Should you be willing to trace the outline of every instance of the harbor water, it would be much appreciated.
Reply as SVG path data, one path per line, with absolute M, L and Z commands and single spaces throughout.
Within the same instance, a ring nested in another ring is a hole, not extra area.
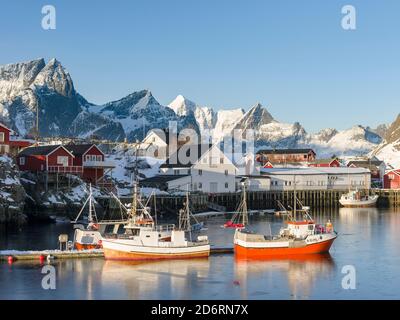
M 254 261 L 236 260 L 233 254 L 219 254 L 211 256 L 207 259 L 130 263 L 126 262 L 106 261 L 100 258 L 85 259 L 55 260 L 48 263 L 55 267 L 56 288 L 47 290 L 42 287 L 43 274 L 42 270 L 47 262 L 33 261 L 17 261 L 11 264 L 0 262 L 0 299 L 201 299 L 400 299 L 400 211 L 392 209 L 359 208 L 355 209 L 342 208 L 334 211 L 315 211 L 311 213 L 317 222 L 325 223 L 329 218 L 339 234 L 331 249 L 330 254 Z M 72 240 L 73 230 L 68 222 L 43 225 L 28 225 L 19 230 L 0 229 L 0 250 L 37 250 L 58 248 L 57 239 L 59 234 L 67 232 Z M 227 219 L 221 216 L 209 218 L 205 221 L 210 240 L 216 246 L 231 246 L 234 230 L 220 227 Z M 267 234 L 279 232 L 283 218 L 266 215 L 250 217 L 251 226 L 254 230 Z M 355 286 L 346 285 L 350 276 Z

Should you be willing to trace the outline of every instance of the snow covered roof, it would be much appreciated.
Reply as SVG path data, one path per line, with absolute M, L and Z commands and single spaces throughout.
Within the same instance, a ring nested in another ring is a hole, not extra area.
M 310 148 L 308 149 L 263 149 L 258 151 L 257 154 L 300 154 L 309 153 L 311 152 L 315 154 L 314 150 Z
M 45 146 L 40 146 L 30 147 L 26 148 L 19 153 L 19 156 L 41 155 L 46 155 L 46 156 L 50 154 L 56 150 L 61 147 L 62 148 L 64 149 L 74 157 L 70 152 L 61 145 L 47 145 Z
M 64 146 L 66 149 L 74 155 L 77 156 L 81 156 L 83 155 L 90 149 L 94 146 L 101 152 L 104 153 L 94 144 L 81 144 L 75 145 L 73 144 L 69 144 Z
M 10 129 L 5 125 L 1 123 L 0 122 L 0 127 L 1 127 L 9 131 L 9 132 L 13 131 Z
M 370 173 L 370 170 L 363 168 L 359 168 L 337 167 L 312 167 L 308 168 L 261 168 L 261 172 L 264 174 L 279 175 L 314 175 L 329 174 L 340 175 L 357 174 Z
M 347 163 L 348 167 L 349 166 L 353 164 L 353 165 L 361 167 L 367 167 L 371 165 L 378 166 L 379 166 L 385 162 L 378 160 L 352 160 Z
M 326 159 L 317 159 L 314 161 L 310 162 L 310 164 L 329 164 L 333 162 L 334 161 L 338 161 L 338 159 L 336 158 L 328 158 Z
M 165 163 L 160 166 L 160 168 L 190 168 L 197 161 L 210 149 L 212 145 L 208 144 L 196 144 L 192 145 L 186 144 L 180 147 L 176 152 L 167 159 Z M 180 151 L 187 149 L 185 152 L 180 152 Z M 184 153 L 184 159 L 181 159 Z M 186 162 L 181 161 L 183 160 Z

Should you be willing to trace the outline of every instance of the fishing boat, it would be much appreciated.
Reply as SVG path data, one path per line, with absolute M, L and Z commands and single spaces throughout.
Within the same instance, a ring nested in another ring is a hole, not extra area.
M 114 237 L 105 236 L 102 240 L 104 255 L 107 260 L 142 260 L 165 259 L 178 259 L 191 258 L 208 257 L 210 252 L 210 247 L 208 237 L 204 235 L 194 235 L 190 223 L 191 214 L 189 204 L 189 198 L 187 193 L 184 209 L 179 210 L 179 225 L 176 229 L 175 225 L 157 225 L 153 219 L 145 206 L 141 206 L 140 214 L 132 212 L 132 218 L 136 223 L 125 225 L 125 233 Z M 137 204 L 141 205 L 141 201 L 137 201 Z M 143 224 L 139 224 L 138 221 L 143 221 Z M 166 234 L 170 236 L 165 237 Z
M 93 194 L 91 184 L 89 187 L 89 195 L 77 216 L 75 220 L 73 221 L 75 229 L 73 242 L 75 250 L 102 249 L 102 238 L 101 234 L 99 230 L 99 225 L 97 220 L 97 216 L 95 208 Z M 88 204 L 88 223 L 86 227 L 82 224 L 77 224 L 78 220 L 83 212 Z
M 344 207 L 375 207 L 379 196 L 377 195 L 364 195 L 357 189 L 355 190 L 350 191 L 347 193 L 342 195 L 340 199 L 339 198 L 339 203 Z
M 320 225 L 315 223 L 311 216 L 307 207 L 297 210 L 297 204 L 296 191 L 294 191 L 294 205 L 293 210 L 284 210 L 288 212 L 286 226 L 280 230 L 279 234 L 275 235 L 267 235 L 255 233 L 249 230 L 247 226 L 243 229 L 236 229 L 234 237 L 234 249 L 236 257 L 247 258 L 267 258 L 277 256 L 298 255 L 328 252 L 337 235 L 329 219 L 325 225 Z M 294 186 L 296 185 L 294 180 Z M 299 215 L 300 219 L 297 219 Z
M 241 198 L 240 202 L 237 209 L 231 219 L 226 222 L 223 226 L 224 228 L 228 228 L 241 229 L 245 227 L 248 222 L 248 211 L 247 206 L 246 191 L 246 187 L 243 183 Z

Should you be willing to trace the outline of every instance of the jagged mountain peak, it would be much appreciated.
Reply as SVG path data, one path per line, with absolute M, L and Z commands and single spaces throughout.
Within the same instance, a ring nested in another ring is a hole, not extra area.
M 191 112 L 195 112 L 197 104 L 192 101 L 183 96 L 184 95 L 179 94 L 172 102 L 168 104 L 168 107 L 172 109 L 178 116 L 186 116 Z
M 53 58 L 47 63 L 37 75 L 33 84 L 37 87 L 43 87 L 47 90 L 52 90 L 66 97 L 72 97 L 75 93 L 73 82 L 71 77 L 69 73 L 62 65 L 57 59 Z
M 103 113 L 113 113 L 117 117 L 126 117 L 144 109 L 153 107 L 160 108 L 165 108 L 159 104 L 150 91 L 146 89 L 147 90 L 142 90 L 131 93 L 121 99 L 114 101 L 108 103 L 104 105 L 100 112 Z
M 265 107 L 263 107 L 261 103 L 257 103 L 246 112 L 240 121 L 236 124 L 235 129 L 258 129 L 262 126 L 276 121 L 274 119 L 272 116 Z

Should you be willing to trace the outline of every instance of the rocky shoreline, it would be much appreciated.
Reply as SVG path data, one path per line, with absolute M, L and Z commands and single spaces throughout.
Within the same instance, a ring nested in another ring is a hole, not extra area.
M 71 185 L 68 187 L 64 186 L 57 189 L 50 187 L 47 191 L 43 185 L 35 175 L 27 173 L 21 174 L 13 159 L 4 155 L 0 157 L 0 224 L 4 224 L 12 226 L 25 224 L 29 221 L 44 222 L 50 222 L 58 218 L 74 219 L 87 197 L 86 185 L 79 177 L 71 176 Z M 94 193 L 100 194 L 100 191 L 94 188 Z M 98 208 L 99 213 L 102 214 L 102 208 Z
M 24 213 L 26 194 L 25 190 L 20 180 L 19 171 L 13 159 L 7 156 L 0 156 L 0 224 L 10 223 L 11 224 L 23 224 L 27 221 L 27 217 Z

